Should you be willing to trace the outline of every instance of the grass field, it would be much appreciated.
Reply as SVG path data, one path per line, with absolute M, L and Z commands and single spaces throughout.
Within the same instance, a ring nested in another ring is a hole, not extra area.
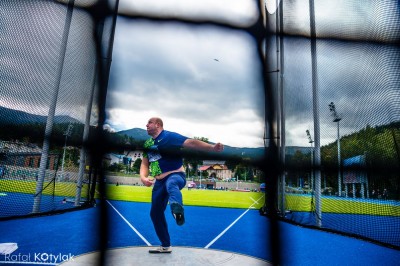
M 246 208 L 253 207 L 257 209 L 261 208 L 265 200 L 265 194 L 261 192 L 247 192 L 212 190 L 199 190 L 195 189 L 189 190 L 185 188 L 182 192 L 185 205 L 236 208 Z M 400 204 L 387 201 L 365 200 L 351 199 L 328 197 L 322 197 L 322 212 L 327 213 L 358 214 L 362 214 L 386 216 L 395 216 L 400 217 Z M 151 187 L 119 185 L 107 185 L 107 198 L 111 200 L 131 201 L 140 202 L 151 202 Z M 36 189 L 36 181 L 8 180 L 0 180 L 0 192 L 17 192 L 29 194 L 34 194 Z M 310 195 L 294 194 L 286 194 L 286 208 L 294 211 L 309 212 L 312 208 L 312 198 Z M 76 183 L 70 183 L 56 182 L 54 195 L 59 196 L 74 197 L 76 189 Z M 50 184 L 48 188 L 42 192 L 46 195 L 53 195 L 53 184 Z M 84 184 L 82 190 L 82 197 L 87 197 L 87 185 Z M 44 186 L 48 185 L 45 182 Z
M 11 180 L 0 180 L 0 192 L 16 192 L 30 194 L 34 194 L 36 190 L 36 181 Z M 45 182 L 43 186 L 44 189 L 43 192 L 44 195 L 53 195 L 53 190 L 55 196 L 75 197 L 76 189 L 76 183 L 62 182 L 57 182 L 55 187 L 53 183 L 49 184 L 49 182 Z M 87 184 L 83 184 L 82 189 L 82 197 L 86 197 L 88 188 Z
M 378 215 L 385 216 L 400 216 L 400 204 L 391 204 L 390 202 L 371 200 L 363 200 L 359 199 L 357 200 L 341 198 L 327 197 L 322 197 L 321 199 L 322 213 L 359 214 Z M 294 211 L 310 212 L 312 203 L 311 202 L 312 198 L 310 195 L 286 194 L 285 196 L 287 209 Z
M 191 190 L 183 189 L 182 192 L 185 205 L 200 206 L 225 207 L 234 208 L 248 208 L 251 206 L 255 208 L 261 208 L 264 202 L 264 194 L 260 192 L 243 192 L 229 191 L 207 190 Z M 128 186 L 122 185 L 118 186 L 114 185 L 107 185 L 107 199 L 113 200 L 147 202 L 151 202 L 151 187 L 137 186 Z M 36 190 L 36 181 L 8 180 L 0 180 L 0 192 L 16 192 L 30 194 L 34 194 Z M 57 182 L 55 187 L 51 183 L 48 188 L 43 190 L 43 195 L 52 195 L 54 189 L 54 195 L 57 196 L 74 197 L 76 190 L 76 183 Z M 87 197 L 87 185 L 84 183 L 82 190 L 82 197 Z M 45 182 L 44 187 L 49 183 Z M 99 198 L 99 196 L 96 192 L 96 197 Z
M 193 189 L 189 190 L 185 188 L 182 192 L 184 203 L 185 205 L 198 206 L 224 207 L 235 208 L 248 208 L 251 206 L 255 208 L 260 208 L 264 203 L 264 193 L 258 192 L 242 192 L 232 191 L 210 190 L 201 190 Z M 135 186 L 122 186 L 109 185 L 107 188 L 107 198 L 113 200 L 133 201 L 142 202 L 151 202 L 151 187 Z

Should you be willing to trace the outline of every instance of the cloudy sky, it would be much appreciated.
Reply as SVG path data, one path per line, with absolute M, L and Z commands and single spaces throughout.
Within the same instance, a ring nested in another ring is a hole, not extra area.
M 93 85 L 94 67 L 96 62 L 94 44 L 92 37 L 93 24 L 90 16 L 85 11 L 74 9 L 71 21 L 66 27 L 66 7 L 53 1 L 0 1 L 0 24 L 2 29 L 0 33 L 0 106 L 23 111 L 33 114 L 47 116 L 49 112 L 49 107 L 57 95 L 56 115 L 67 115 L 84 122 L 90 92 Z
M 315 2 L 315 18 L 317 39 L 316 66 L 317 64 L 316 77 L 319 100 L 320 140 L 322 146 L 335 141 L 337 134 L 337 123 L 333 123 L 333 118 L 328 106 L 331 102 L 335 102 L 336 110 L 342 118 L 340 122 L 340 136 L 348 135 L 368 126 L 376 126 L 400 120 L 400 89 L 399 70 L 400 50 L 394 44 L 400 40 L 400 26 L 399 2 L 393 1 L 337 1 L 321 0 Z M 286 144 L 304 146 L 308 143 L 305 130 L 309 130 L 314 137 L 314 124 L 312 90 L 311 51 L 310 39 L 308 39 L 310 26 L 308 1 L 299 1 L 284 2 L 285 20 L 284 28 L 287 35 L 283 41 L 284 51 L 283 88 L 285 97 L 286 139 Z M 270 42 L 268 65 L 270 69 L 280 68 L 277 62 L 275 39 Z M 273 29 L 275 25 L 274 16 L 270 15 L 270 24 Z M 281 76 L 276 75 L 271 78 L 275 80 Z
M 151 116 L 159 116 L 164 119 L 166 129 L 176 131 L 189 137 L 206 137 L 211 141 L 239 147 L 262 147 L 264 130 L 264 91 L 261 68 L 254 39 L 244 31 L 205 24 L 200 25 L 127 18 L 129 14 L 165 18 L 180 18 L 195 21 L 214 21 L 237 27 L 251 26 L 257 18 L 257 1 L 243 0 L 166 0 L 162 1 L 138 0 L 120 0 L 119 11 L 116 28 L 109 86 L 106 105 L 107 127 L 116 131 L 144 127 Z M 341 135 L 352 134 L 368 125 L 374 126 L 400 120 L 400 80 L 399 75 L 400 49 L 396 44 L 400 39 L 400 10 L 398 1 L 364 0 L 315 0 L 317 43 L 317 73 L 321 138 L 322 146 L 336 140 L 336 125 L 333 121 L 327 104 L 334 102 L 342 119 L 340 123 Z M 92 31 L 94 27 L 90 15 L 83 10 L 74 9 L 69 31 L 65 57 L 62 49 L 66 12 L 65 6 L 52 1 L 0 1 L 0 26 L 0 106 L 46 116 L 55 91 L 58 91 L 56 115 L 68 115 L 84 122 L 90 91 L 93 87 L 95 59 Z M 307 129 L 314 135 L 311 59 L 309 35 L 310 26 L 308 0 L 284 1 L 284 28 L 286 36 L 283 41 L 284 51 L 276 46 L 277 41 L 273 35 L 267 41 L 266 53 L 267 71 L 279 69 L 279 73 L 271 73 L 272 90 L 278 88 L 277 81 L 282 76 L 285 99 L 286 145 L 308 146 Z M 273 1 L 267 1 L 267 27 L 274 32 L 276 17 Z M 91 124 L 97 124 L 96 113 L 93 107 Z M 284 68 L 279 63 L 280 54 L 284 54 Z
M 148 119 L 154 115 L 163 118 L 167 130 L 175 131 L 190 137 L 205 137 L 214 142 L 220 142 L 233 146 L 263 147 L 264 113 L 264 98 L 260 64 L 259 64 L 254 40 L 244 32 L 209 26 L 195 26 L 173 23 L 154 23 L 138 20 L 131 20 L 119 17 L 117 22 L 114 45 L 110 84 L 108 92 L 108 124 L 117 131 L 136 127 L 145 128 Z M 206 2 L 180 1 L 174 6 L 170 0 L 165 2 L 154 11 L 154 6 L 147 1 L 120 1 L 120 9 L 122 13 L 133 9 L 151 14 L 166 15 L 171 12 L 178 16 L 195 14 L 199 18 L 203 17 L 220 21 L 245 24 L 253 21 L 256 16 L 256 7 L 252 1 L 237 1 L 233 4 L 227 1 L 210 1 Z
M 179 132 L 190 137 L 201 136 L 233 146 L 263 147 L 264 119 L 264 96 L 260 65 L 258 61 L 254 40 L 244 32 L 208 26 L 194 26 L 171 23 L 152 23 L 147 21 L 118 18 L 115 38 L 111 76 L 108 98 L 108 125 L 117 131 L 135 127 L 144 128 L 148 117 L 159 116 L 164 119 L 166 129 Z M 399 82 L 397 77 L 399 49 L 387 44 L 399 38 L 399 28 L 391 22 L 399 20 L 398 5 L 392 1 L 370 1 L 366 4 L 359 1 L 316 1 L 317 36 L 332 38 L 318 40 L 318 77 L 320 98 L 321 144 L 327 144 L 336 140 L 336 125 L 333 121 L 327 105 L 333 101 L 343 118 L 341 122 L 341 134 L 346 135 L 361 129 L 368 124 L 373 126 L 396 121 L 399 113 L 394 99 L 400 96 L 398 89 Z M 286 145 L 308 146 L 308 140 L 305 132 L 308 128 L 313 135 L 314 126 L 311 91 L 311 60 L 309 36 L 309 12 L 308 1 L 285 2 L 285 32 L 299 37 L 287 37 L 284 41 L 285 66 L 284 70 L 286 125 Z M 250 25 L 256 16 L 256 1 L 164 1 L 154 5 L 152 1 L 128 1 L 120 0 L 120 13 L 136 13 L 162 17 L 175 16 L 179 18 L 208 19 L 240 25 Z M 279 68 L 276 59 L 275 39 L 272 37 L 267 54 L 269 70 Z M 275 28 L 274 4 L 268 1 L 269 27 Z M 279 74 L 274 74 L 270 77 L 275 80 Z

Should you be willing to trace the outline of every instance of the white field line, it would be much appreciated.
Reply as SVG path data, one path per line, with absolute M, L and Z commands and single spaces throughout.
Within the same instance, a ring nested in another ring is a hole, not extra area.
M 258 204 L 260 199 L 263 197 L 261 197 L 257 200 L 255 200 L 251 197 L 249 197 L 254 203 L 253 205 L 249 207 L 249 208 L 253 209 L 256 207 L 252 206 L 255 204 Z
M 258 200 L 254 200 L 251 196 L 250 199 L 255 203 L 252 205 L 257 204 L 258 204 L 261 198 L 262 199 L 264 196 L 265 195 L 261 196 Z
M 139 232 L 136 228 L 132 226 L 129 222 L 115 207 L 107 200 L 106 201 L 116 212 L 128 225 L 143 241 L 148 245 L 146 246 L 152 246 Z
M 264 195 L 259 198 L 259 199 L 255 201 L 253 199 L 254 203 L 243 213 L 233 222 L 225 229 L 215 238 L 208 244 L 203 248 L 205 248 L 207 249 L 213 244 L 229 230 L 234 224 L 238 221 L 252 208 L 254 204 L 258 203 L 259 200 L 264 197 Z

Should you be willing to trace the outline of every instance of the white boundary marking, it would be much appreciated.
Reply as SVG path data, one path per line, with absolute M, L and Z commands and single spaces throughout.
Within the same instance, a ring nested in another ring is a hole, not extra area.
M 265 196 L 263 195 L 257 200 L 256 201 L 252 199 L 255 202 L 243 213 L 233 222 L 225 229 L 215 238 L 208 244 L 203 248 L 207 249 L 213 244 L 229 230 L 234 224 L 238 221 L 252 208 L 254 204 L 258 203 L 259 200 Z
M 136 228 L 132 226 L 129 222 L 115 207 L 107 200 L 106 201 L 116 212 L 128 225 L 143 241 L 148 245 L 146 246 L 152 246 L 139 232 Z

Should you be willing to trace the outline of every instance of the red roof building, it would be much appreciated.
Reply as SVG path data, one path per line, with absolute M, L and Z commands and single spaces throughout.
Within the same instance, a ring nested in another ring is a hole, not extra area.
M 229 179 L 232 177 L 232 172 L 224 163 L 226 162 L 217 162 L 213 164 L 209 164 L 209 162 L 207 161 L 203 161 L 203 165 L 199 167 L 199 171 L 205 171 L 208 173 L 208 177 L 211 178 L 215 178 L 220 180 Z

